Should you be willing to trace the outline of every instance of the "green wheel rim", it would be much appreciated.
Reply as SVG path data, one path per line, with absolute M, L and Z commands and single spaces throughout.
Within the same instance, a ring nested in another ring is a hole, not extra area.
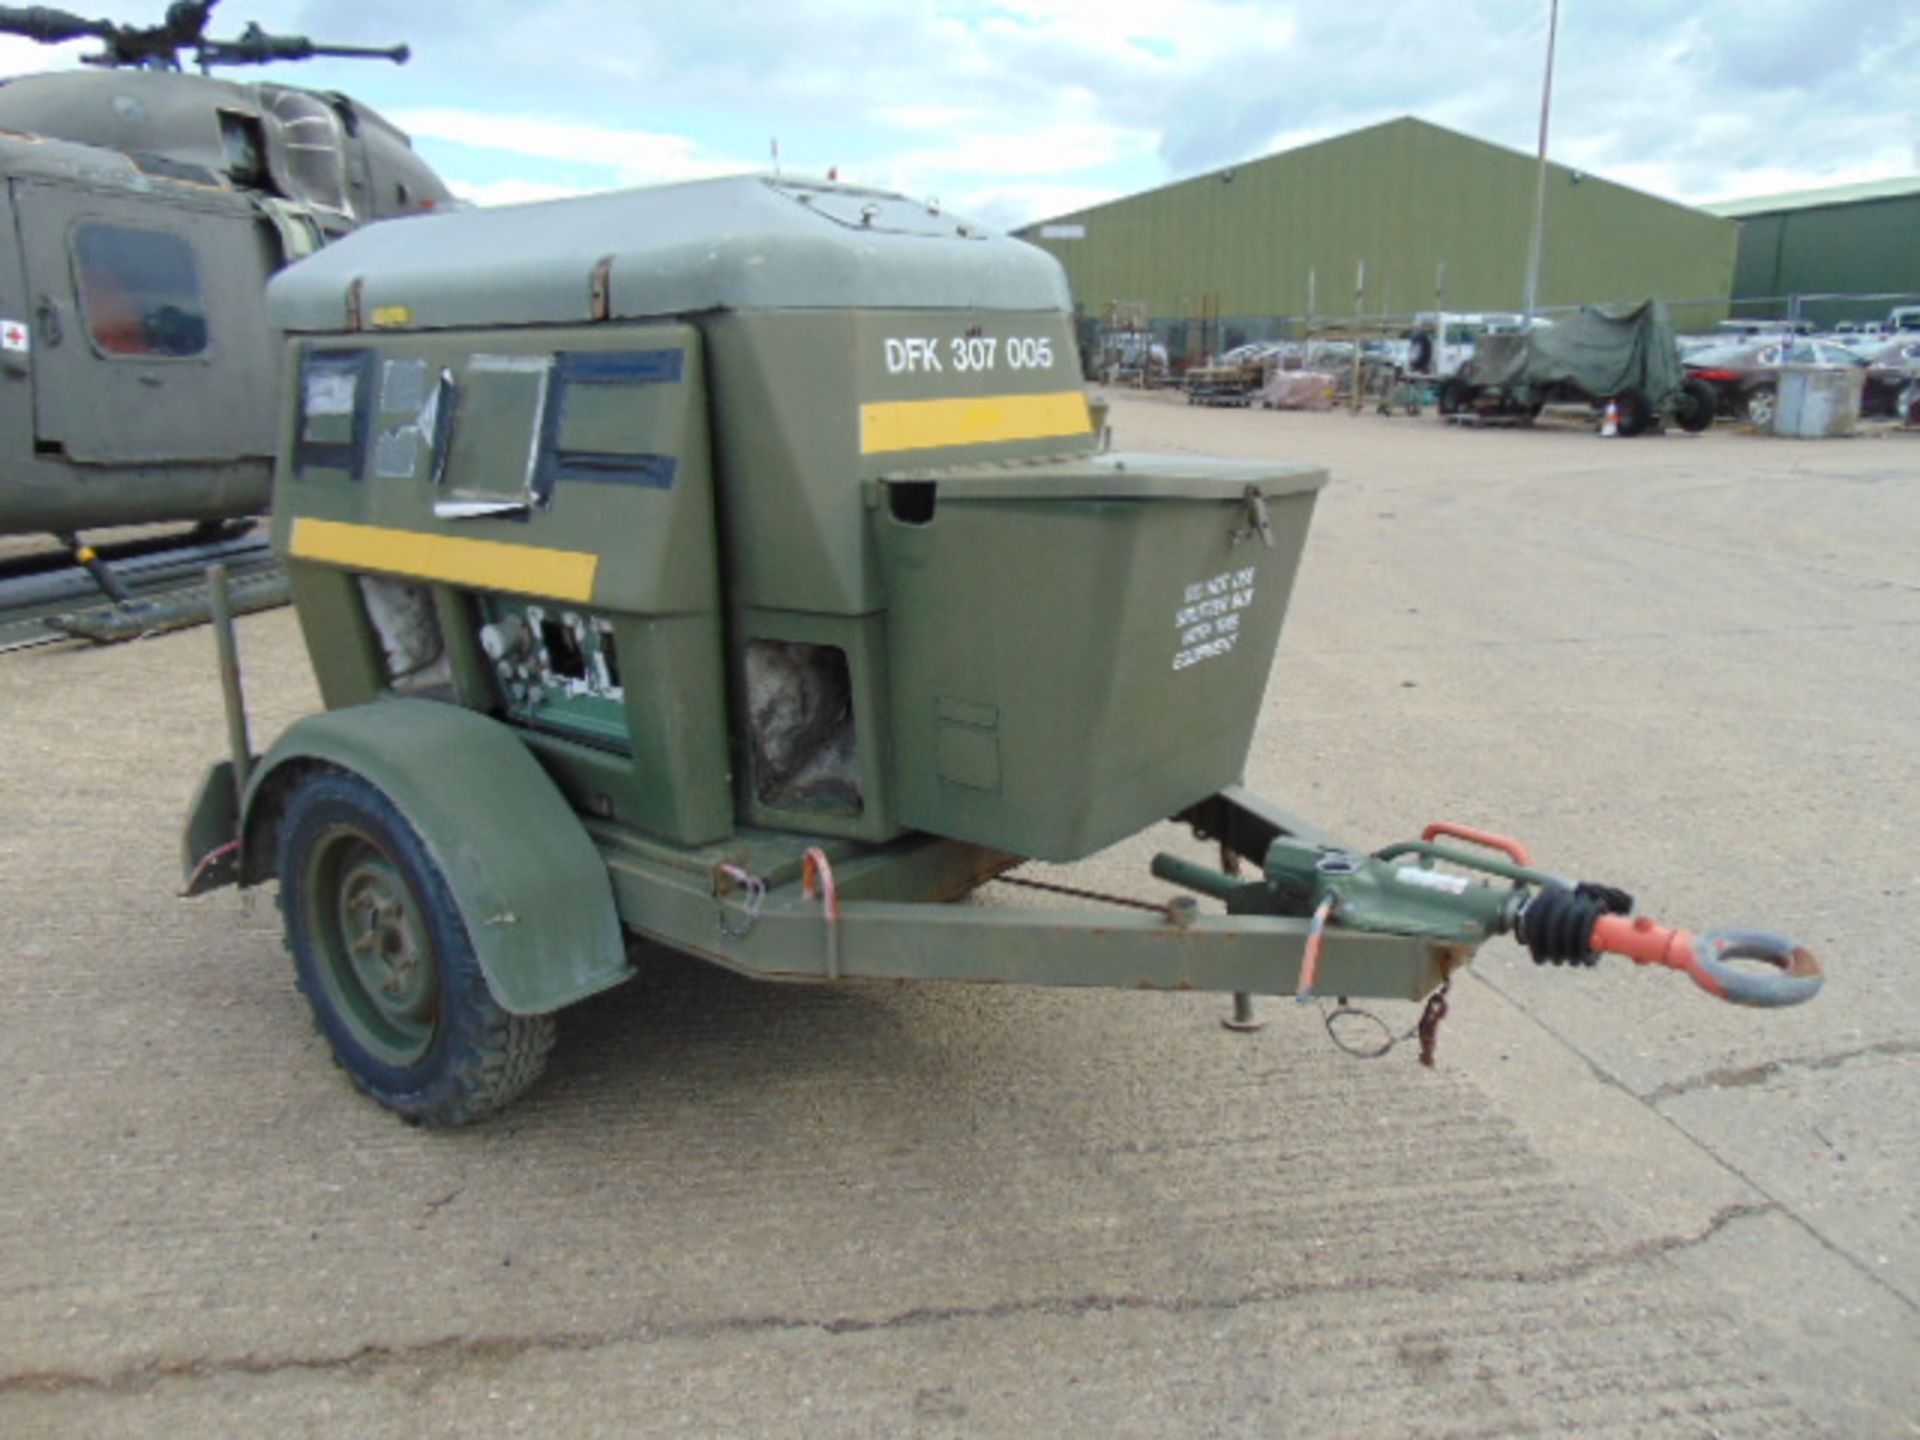
M 330 827 L 314 844 L 305 871 L 304 898 L 312 926 L 317 976 L 334 1011 L 360 1046 L 382 1063 L 401 1069 L 419 1062 L 433 1046 L 439 1019 L 438 959 L 416 896 L 400 869 L 376 842 L 354 826 Z

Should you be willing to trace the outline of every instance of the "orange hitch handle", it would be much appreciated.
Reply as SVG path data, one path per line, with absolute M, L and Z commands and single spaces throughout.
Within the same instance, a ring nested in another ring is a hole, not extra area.
M 1296 995 L 1297 1001 L 1302 1004 L 1311 1003 L 1315 998 L 1319 962 L 1326 926 L 1335 906 L 1335 897 L 1329 894 L 1318 906 L 1313 914 L 1303 951 Z
M 1779 1007 L 1802 1003 L 1817 994 L 1825 978 L 1819 961 L 1810 951 L 1787 938 L 1768 932 L 1730 929 L 1714 930 L 1698 936 L 1687 930 L 1664 926 L 1646 917 L 1603 915 L 1595 923 L 1590 943 L 1593 951 L 1622 955 L 1638 964 L 1655 964 L 1687 973 L 1705 992 L 1732 1003 L 1762 1007 Z M 1758 961 L 1772 969 L 1757 969 L 1728 963 L 1737 960 Z
M 827 951 L 826 955 L 825 978 L 831 982 L 841 977 L 840 948 L 840 901 L 830 861 L 824 849 L 816 846 L 808 849 L 803 856 L 802 886 L 804 895 L 810 899 L 818 897 L 822 901 L 826 925 Z
M 1490 832 L 1445 821 L 1430 823 L 1422 833 L 1422 841 L 1431 842 L 1441 836 L 1456 838 L 1504 853 L 1518 866 L 1530 869 L 1534 866 L 1529 852 L 1521 842 Z

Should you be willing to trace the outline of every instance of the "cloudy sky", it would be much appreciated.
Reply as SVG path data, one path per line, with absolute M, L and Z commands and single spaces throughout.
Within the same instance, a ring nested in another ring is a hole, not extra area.
M 347 88 L 397 120 L 459 192 L 484 204 L 769 167 L 776 139 L 782 168 L 891 187 L 1009 227 L 1406 113 L 1530 153 L 1535 144 L 1549 0 L 1380 0 L 1244 3 L 1227 0 L 731 0 L 708 4 L 555 0 L 222 0 L 216 33 L 233 34 L 247 21 L 341 43 L 412 43 L 412 65 L 326 62 L 259 72 L 320 88 Z M 1892 0 L 1562 0 L 1550 150 L 1559 161 L 1673 199 L 1696 202 L 1920 173 L 1920 6 Z M 0 74 L 74 63 L 79 44 L 52 51 L 0 38 Z M 66 7 L 124 22 L 157 20 L 165 0 L 78 0 Z

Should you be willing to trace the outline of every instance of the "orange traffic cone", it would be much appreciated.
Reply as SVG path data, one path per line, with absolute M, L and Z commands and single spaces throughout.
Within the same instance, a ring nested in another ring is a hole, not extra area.
M 1619 436 L 1619 413 L 1617 401 L 1609 399 L 1599 433 L 1604 438 L 1613 438 Z

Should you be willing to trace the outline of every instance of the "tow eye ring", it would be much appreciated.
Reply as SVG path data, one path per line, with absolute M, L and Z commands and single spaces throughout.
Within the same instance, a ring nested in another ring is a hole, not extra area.
M 1593 929 L 1593 949 L 1622 955 L 1640 964 L 1657 964 L 1685 972 L 1706 992 L 1731 1003 L 1768 1008 L 1799 1004 L 1812 998 L 1821 988 L 1825 975 L 1815 954 L 1786 937 L 1762 930 L 1718 929 L 1699 935 L 1663 926 L 1646 917 L 1602 916 Z M 1763 968 L 1729 962 L 1760 961 Z

